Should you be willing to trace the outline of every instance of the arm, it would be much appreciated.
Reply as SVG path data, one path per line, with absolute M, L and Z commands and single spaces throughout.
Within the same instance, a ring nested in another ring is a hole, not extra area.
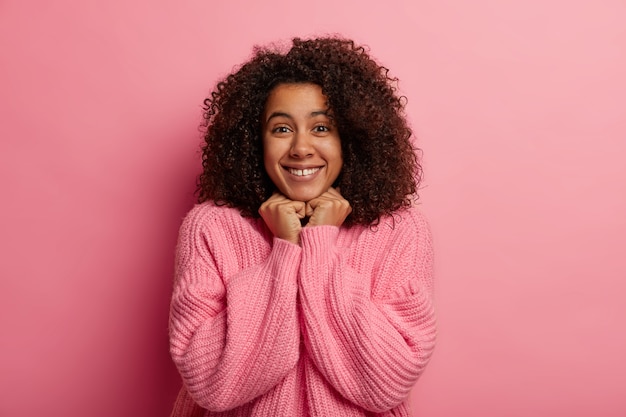
M 301 248 L 276 238 L 269 256 L 259 264 L 240 271 L 231 277 L 222 277 L 214 259 L 214 247 L 225 246 L 222 234 L 216 233 L 214 242 L 206 230 L 217 225 L 206 225 L 197 214 L 188 216 L 181 228 L 178 246 L 174 288 L 170 314 L 170 348 L 173 359 L 190 394 L 199 405 L 212 411 L 224 411 L 244 404 L 274 387 L 296 364 L 299 354 L 299 328 L 296 309 L 297 285 L 296 280 Z M 219 254 L 223 258 L 237 256 L 230 250 Z
M 344 398 L 369 411 L 380 412 L 388 410 L 398 405 L 407 398 L 411 388 L 425 367 L 433 349 L 435 337 L 435 323 L 431 297 L 432 253 L 430 234 L 426 223 L 414 213 L 402 212 L 403 221 L 396 225 L 396 230 L 385 230 L 383 225 L 369 238 L 358 243 L 369 246 L 358 252 L 357 260 L 361 275 L 347 264 L 348 252 L 335 246 L 339 228 L 328 226 L 304 229 L 301 236 L 303 251 L 299 282 L 304 321 L 305 343 L 314 363 L 323 376 Z

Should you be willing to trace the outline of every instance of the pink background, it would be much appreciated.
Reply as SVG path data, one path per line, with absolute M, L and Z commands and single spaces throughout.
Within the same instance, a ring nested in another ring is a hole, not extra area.
M 437 300 L 440 328 L 438 349 L 412 396 L 418 417 L 626 416 L 626 325 L 626 250 L 626 4 L 622 1 L 523 0 L 339 1 L 296 2 L 291 0 L 242 1 L 25 1 L 0 1 L 0 182 L 1 202 L 0 325 L 0 416 L 166 417 L 180 381 L 167 353 L 167 318 L 174 248 L 179 221 L 192 204 L 195 176 L 198 172 L 200 105 L 216 80 L 249 55 L 252 45 L 299 35 L 339 32 L 371 46 L 371 53 L 400 77 L 402 92 L 409 97 L 408 112 L 424 154 L 426 174 L 421 203 L 432 224 L 437 248 Z

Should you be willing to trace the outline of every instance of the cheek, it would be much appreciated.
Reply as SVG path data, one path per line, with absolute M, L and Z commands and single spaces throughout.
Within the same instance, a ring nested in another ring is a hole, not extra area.
M 270 176 L 275 182 L 277 173 L 279 170 L 280 161 L 282 156 L 281 151 L 277 146 L 273 145 L 274 146 L 264 146 L 263 153 L 263 162 L 265 170 Z
M 266 166 L 275 163 L 277 159 L 277 153 L 275 147 L 269 146 L 264 146 L 263 154 L 264 158 L 264 162 Z
M 336 142 L 330 152 L 336 164 L 341 165 L 339 166 L 343 165 L 343 154 L 341 146 L 342 145 L 338 142 L 337 144 Z
M 343 160 L 339 160 L 337 164 L 336 172 L 335 177 L 335 179 L 337 179 L 341 173 L 343 169 Z
M 290 145 L 288 141 L 275 140 L 271 141 L 264 142 L 263 152 L 265 164 L 275 164 L 289 155 Z

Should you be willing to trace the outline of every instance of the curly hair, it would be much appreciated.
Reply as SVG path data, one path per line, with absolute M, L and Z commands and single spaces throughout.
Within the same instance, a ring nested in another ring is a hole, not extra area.
M 404 115 L 405 97 L 397 94 L 397 78 L 390 77 L 389 70 L 372 59 L 365 48 L 339 36 L 306 40 L 294 38 L 290 49 L 284 54 L 279 48 L 255 48 L 252 58 L 220 82 L 210 96 L 204 100 L 202 161 L 203 171 L 197 181 L 198 202 L 213 200 L 215 204 L 238 208 L 244 216 L 258 217 L 259 206 L 277 190 L 264 169 L 261 127 L 261 118 L 268 95 L 278 84 L 293 83 L 312 83 L 320 86 L 338 129 L 342 149 L 343 163 L 341 172 L 334 185 L 351 204 L 352 210 L 344 224 L 377 225 L 382 215 L 390 215 L 398 209 L 411 205 L 411 199 L 417 199 L 417 190 L 422 177 L 422 170 L 417 154 L 419 149 L 412 146 L 410 139 L 412 132 L 408 126 Z

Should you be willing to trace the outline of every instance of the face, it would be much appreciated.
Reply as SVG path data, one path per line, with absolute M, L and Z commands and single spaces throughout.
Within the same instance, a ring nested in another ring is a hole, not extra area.
M 265 105 L 262 130 L 265 168 L 269 176 L 280 192 L 292 200 L 308 202 L 326 192 L 338 177 L 343 165 L 340 140 L 337 129 L 330 119 L 326 99 L 318 85 L 312 84 L 280 84 L 271 91 Z

